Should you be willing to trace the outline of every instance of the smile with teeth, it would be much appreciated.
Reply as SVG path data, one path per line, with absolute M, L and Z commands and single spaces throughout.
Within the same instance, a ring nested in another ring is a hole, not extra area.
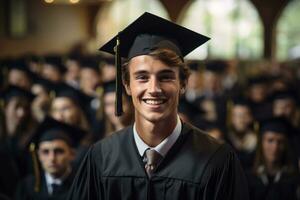
M 162 104 L 166 102 L 166 99 L 145 99 L 143 100 L 146 104 L 153 105 L 158 105 Z

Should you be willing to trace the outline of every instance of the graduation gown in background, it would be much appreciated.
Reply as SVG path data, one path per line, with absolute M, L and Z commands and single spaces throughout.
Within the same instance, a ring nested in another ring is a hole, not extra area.
M 144 164 L 141 157 L 138 152 L 133 135 L 133 127 L 131 126 L 112 135 L 112 136 L 100 141 L 91 147 L 77 174 L 71 189 L 68 200 L 92 200 L 96 199 L 105 200 L 119 200 L 117 199 L 130 200 L 165 199 L 169 200 L 186 199 L 184 200 L 197 199 L 212 200 L 216 199 L 229 200 L 235 200 L 240 199 L 247 200 L 248 193 L 246 180 L 238 160 L 232 150 L 227 145 L 219 143 L 199 130 L 187 124 L 183 124 L 183 128 L 181 134 L 178 139 L 158 166 L 151 178 L 149 179 L 144 168 Z
M 278 180 L 277 181 L 275 177 L 270 178 L 267 174 L 263 174 L 259 176 L 249 172 L 247 175 L 249 184 L 250 200 L 296 200 L 300 199 L 299 192 L 300 187 L 299 183 L 299 176 L 296 174 L 289 174 L 285 172 L 283 172 Z
M 45 177 L 43 174 L 41 177 L 41 182 L 40 189 L 39 193 L 34 191 L 35 182 L 35 178 L 32 174 L 21 181 L 20 182 L 17 188 L 15 195 L 15 200 L 65 200 L 67 196 L 72 183 L 74 178 L 74 173 L 72 172 L 62 183 L 62 184 L 58 189 L 58 190 L 57 194 L 53 195 L 50 194 L 49 195 Z

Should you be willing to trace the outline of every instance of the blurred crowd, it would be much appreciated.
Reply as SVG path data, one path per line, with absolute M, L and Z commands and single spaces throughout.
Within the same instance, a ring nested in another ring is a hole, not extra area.
M 52 55 L 40 57 L 32 55 L 19 58 L 0 59 L 1 80 L 0 113 L 0 199 L 64 199 L 72 180 L 72 177 L 88 149 L 92 144 L 133 123 L 134 117 L 134 111 L 130 97 L 123 93 L 123 106 L 124 114 L 120 117 L 115 117 L 115 82 L 116 70 L 114 66 L 114 58 L 95 55 L 81 55 L 72 54 L 64 56 Z M 299 175 L 300 163 L 300 137 L 299 128 L 300 116 L 298 111 L 300 92 L 298 85 L 299 80 L 297 69 L 284 65 L 266 64 L 263 68 L 255 66 L 240 66 L 239 62 L 219 60 L 201 61 L 189 60 L 190 76 L 186 89 L 185 94 L 181 96 L 180 104 L 178 109 L 182 120 L 204 130 L 213 137 L 230 144 L 238 156 L 248 178 L 248 182 L 251 199 L 300 199 Z M 56 134 L 61 131 L 65 134 Z

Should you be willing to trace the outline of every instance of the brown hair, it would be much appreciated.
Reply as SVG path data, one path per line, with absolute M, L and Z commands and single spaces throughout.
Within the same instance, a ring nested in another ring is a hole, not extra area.
M 151 56 L 156 59 L 161 61 L 167 65 L 173 67 L 178 67 L 179 69 L 179 75 L 180 81 L 182 86 L 185 86 L 186 83 L 190 74 L 190 71 L 188 66 L 184 63 L 183 59 L 179 56 L 173 51 L 168 49 L 157 49 L 148 54 L 150 56 Z M 130 61 L 128 61 L 123 65 L 122 70 L 123 81 L 127 84 L 129 84 L 129 72 L 128 68 Z
M 280 161 L 279 160 L 280 167 L 285 167 L 286 171 L 290 173 L 294 173 L 296 170 L 296 169 L 293 162 L 293 156 L 292 151 L 290 148 L 289 141 L 287 137 L 285 140 L 285 141 L 283 153 L 281 156 Z M 264 134 L 260 133 L 260 136 L 258 137 L 258 141 L 255 158 L 254 160 L 253 173 L 256 174 L 258 173 L 258 168 L 261 166 L 265 166 L 266 164 L 266 162 L 263 153 L 263 147 L 262 141 L 263 143 L 263 138 Z

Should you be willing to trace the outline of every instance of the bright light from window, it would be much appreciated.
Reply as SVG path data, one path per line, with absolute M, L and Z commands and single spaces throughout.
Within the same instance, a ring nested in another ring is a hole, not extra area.
M 43 0 L 47 3 L 53 3 L 55 1 L 53 0 Z
M 69 3 L 75 4 L 79 2 L 81 0 L 68 0 L 71 2 Z

